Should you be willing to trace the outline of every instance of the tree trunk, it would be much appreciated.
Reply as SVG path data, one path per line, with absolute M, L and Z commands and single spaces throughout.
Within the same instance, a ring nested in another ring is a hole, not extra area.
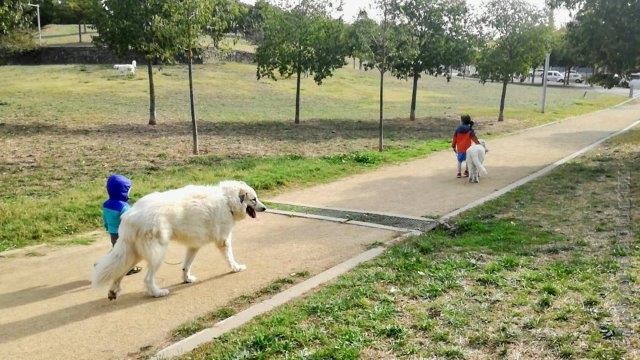
M 295 117 L 294 121 L 295 125 L 300 123 L 300 98 L 301 78 L 301 72 L 299 69 L 297 72 L 296 97 L 295 110 Z
M 81 25 L 82 24 L 78 23 L 78 31 L 79 39 L 79 43 L 82 43 L 82 36 Z
M 155 90 L 153 76 L 153 72 L 152 63 L 151 59 L 147 59 L 147 63 L 149 83 L 149 97 L 150 95 L 149 102 L 149 125 L 156 125 L 156 115 L 155 94 Z
M 535 66 L 532 71 L 531 78 L 531 84 L 534 84 L 535 82 Z
M 383 150 L 383 107 L 384 101 L 383 103 L 384 85 L 384 71 L 380 71 L 380 96 L 379 100 L 380 104 L 379 113 L 379 151 L 382 152 Z
M 198 135 L 196 119 L 194 101 L 193 87 L 192 74 L 192 64 L 193 56 L 191 48 L 188 54 L 188 71 L 189 83 L 190 105 L 192 125 L 193 145 L 193 154 L 197 156 L 199 152 L 198 143 Z
M 567 66 L 565 70 L 565 78 L 564 85 L 567 86 L 569 84 L 570 80 L 569 76 L 570 74 L 571 66 Z
M 83 33 L 87 33 L 86 24 L 83 24 Z
M 503 83 L 501 98 L 499 115 L 498 120 L 499 121 L 503 121 L 504 119 L 504 108 L 505 104 L 506 90 L 508 82 L 509 81 L 504 80 Z
M 353 69 L 356 69 L 356 59 L 354 55 L 353 60 Z
M 410 120 L 414 122 L 416 118 L 415 114 L 416 106 L 417 88 L 419 76 L 420 75 L 416 72 L 413 76 L 413 81 L 412 96 L 410 112 Z

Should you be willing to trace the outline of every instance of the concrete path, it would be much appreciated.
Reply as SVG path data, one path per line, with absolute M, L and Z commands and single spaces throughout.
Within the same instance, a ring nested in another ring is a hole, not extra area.
M 255 220 L 248 219 L 237 225 L 235 250 L 238 260 L 248 265 L 248 271 L 236 274 L 229 273 L 222 255 L 211 247 L 200 252 L 194 264 L 194 273 L 201 282 L 188 285 L 180 284 L 180 264 L 183 249 L 172 247 L 158 276 L 159 282 L 173 291 L 167 298 L 152 299 L 143 294 L 142 273 L 125 278 L 123 296 L 114 302 L 107 302 L 105 291 L 90 290 L 88 279 L 92 263 L 108 250 L 108 240 L 104 236 L 94 245 L 63 248 L 43 247 L 27 256 L 28 251 L 0 257 L 0 359 L 122 359 L 149 345 L 156 346 L 178 325 L 218 307 L 243 294 L 250 294 L 277 278 L 302 270 L 317 273 L 360 253 L 370 244 L 389 240 L 398 235 L 393 231 L 267 214 Z M 402 165 L 386 167 L 366 174 L 349 177 L 343 180 L 281 195 L 271 200 L 317 206 L 345 208 L 419 216 L 444 214 L 492 192 L 629 125 L 640 118 L 640 105 L 636 104 L 603 111 L 489 141 L 490 152 L 486 164 L 490 173 L 477 185 L 453 178 L 455 164 L 453 154 L 446 151 Z
M 516 134 L 486 141 L 489 151 L 484 162 L 489 174 L 482 177 L 479 184 L 469 184 L 466 179 L 455 179 L 456 160 L 452 151 L 443 151 L 422 159 L 395 166 L 388 166 L 370 173 L 353 176 L 331 183 L 280 195 L 271 200 L 275 202 L 299 204 L 311 206 L 352 209 L 418 216 L 438 217 L 503 187 L 628 126 L 640 118 L 640 104 L 630 104 L 611 109 L 597 112 L 536 128 L 529 129 Z

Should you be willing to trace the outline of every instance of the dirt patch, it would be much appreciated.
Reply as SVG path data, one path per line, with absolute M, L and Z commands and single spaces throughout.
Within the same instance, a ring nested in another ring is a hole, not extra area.
M 70 182 L 77 184 L 103 177 L 110 172 L 137 173 L 149 173 L 175 165 L 185 164 L 191 157 L 191 128 L 188 122 L 180 123 L 174 122 L 153 126 L 125 122 L 100 125 L 87 125 L 32 123 L 5 123 L 0 128 L 0 181 L 11 185 L 0 190 L 0 198 L 21 195 L 47 194 L 66 188 Z M 204 155 L 216 155 L 222 158 L 241 157 L 246 155 L 261 156 L 291 154 L 310 156 L 344 153 L 365 149 L 372 149 L 377 146 L 378 124 L 372 121 L 338 120 L 306 120 L 298 125 L 288 122 L 239 122 L 219 123 L 203 122 L 199 124 L 200 153 Z M 386 143 L 391 146 L 408 146 L 413 142 L 441 138 L 448 138 L 457 124 L 456 120 L 449 118 L 426 118 L 413 121 L 402 119 L 387 120 L 385 124 Z M 479 120 L 477 127 L 478 133 L 483 134 L 509 131 L 515 129 L 519 124 L 499 124 L 495 122 Z

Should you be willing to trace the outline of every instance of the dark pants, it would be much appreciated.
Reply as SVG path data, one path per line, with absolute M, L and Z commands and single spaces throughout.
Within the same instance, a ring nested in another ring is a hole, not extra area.
M 115 244 L 117 241 L 119 237 L 119 235 L 117 234 L 110 233 L 110 235 L 112 246 L 115 246 Z

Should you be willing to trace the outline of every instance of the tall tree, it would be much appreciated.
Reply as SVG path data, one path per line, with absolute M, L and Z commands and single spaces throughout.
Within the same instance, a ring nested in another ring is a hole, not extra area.
M 378 26 L 374 20 L 370 18 L 365 10 L 360 10 L 354 22 L 349 26 L 347 35 L 348 41 L 348 48 L 349 54 L 354 60 L 354 66 L 355 64 L 355 59 L 359 59 L 360 66 L 364 60 L 368 60 L 368 57 L 371 52 L 369 39 L 373 36 Z
M 460 67 L 469 61 L 474 48 L 472 42 L 472 36 L 468 22 L 468 10 L 464 0 L 400 0 L 394 7 L 401 35 L 398 41 L 402 50 L 396 53 L 397 57 L 394 61 L 394 75 L 400 78 L 413 78 L 410 119 L 415 121 L 415 113 L 418 81 L 423 73 L 438 75 L 449 71 L 450 67 Z
M 482 83 L 488 80 L 502 82 L 502 89 L 498 121 L 503 121 L 507 86 L 515 76 L 522 77 L 526 75 L 531 67 L 539 63 L 550 46 L 551 29 L 547 26 L 545 18 L 541 12 L 523 0 L 504 1 L 500 0 L 491 0 L 485 6 L 485 12 L 483 16 L 483 22 L 487 31 L 486 45 L 481 49 L 477 61 L 477 67 Z
M 257 71 L 257 79 L 265 77 L 276 80 L 275 72 L 286 78 L 296 75 L 295 124 L 300 123 L 300 99 L 301 79 L 302 73 L 312 75 L 315 82 L 320 85 L 324 79 L 332 75 L 334 70 L 345 66 L 345 57 L 348 53 L 345 38 L 345 29 L 342 20 L 332 19 L 330 15 L 331 4 L 315 0 L 304 0 L 290 8 L 281 10 L 273 9 L 267 9 L 263 30 L 264 36 L 256 51 Z
M 10 54 L 35 47 L 33 32 L 31 21 L 32 15 L 26 1 L 6 1 L 0 4 L 0 64 L 4 57 Z
M 377 0 L 376 5 L 382 15 L 380 23 L 369 36 L 367 49 L 371 52 L 366 56 L 365 69 L 377 69 L 380 75 L 379 96 L 379 139 L 378 150 L 383 152 L 384 146 L 384 78 L 385 74 L 393 69 L 393 60 L 397 58 L 399 30 L 395 22 L 393 11 L 394 0 Z
M 568 26 L 568 33 L 576 43 L 580 45 L 582 54 L 592 61 L 594 65 L 608 69 L 610 73 L 621 74 L 628 73 L 640 68 L 640 26 L 637 25 L 640 18 L 640 0 L 554 0 L 577 11 L 573 21 Z
M 584 60 L 579 44 L 572 39 L 572 33 L 569 33 L 566 28 L 556 32 L 553 35 L 552 47 L 550 55 L 550 63 L 553 65 L 565 67 L 565 86 L 569 84 L 570 79 L 569 76 L 572 68 L 579 65 L 584 64 Z

